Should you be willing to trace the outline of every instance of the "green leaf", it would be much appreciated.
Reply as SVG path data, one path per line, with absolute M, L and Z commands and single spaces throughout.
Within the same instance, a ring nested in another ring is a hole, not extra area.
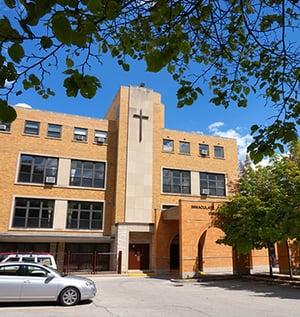
M 53 15 L 52 20 L 52 26 L 54 35 L 56 36 L 59 41 L 65 44 L 70 45 L 72 40 L 72 33 L 73 33 L 70 22 L 68 20 L 63 12 L 58 12 Z
M 6 5 L 10 8 L 14 8 L 16 5 L 16 4 L 15 0 L 4 0 Z
M 72 68 L 74 66 L 74 62 L 71 58 L 67 57 L 66 60 L 66 64 L 68 68 Z
M 22 46 L 18 43 L 14 43 L 11 47 L 8 48 L 8 53 L 11 58 L 14 62 L 19 63 L 24 56 L 24 50 Z
M 29 75 L 29 80 L 31 81 L 32 85 L 33 85 L 35 86 L 40 84 L 40 80 L 36 75 L 32 74 Z
M 46 36 L 42 36 L 40 43 L 42 47 L 43 48 L 45 49 L 50 48 L 53 44 L 52 39 Z
M 86 98 L 90 99 L 94 97 L 97 91 L 97 89 L 101 87 L 100 81 L 95 76 L 91 76 L 87 75 L 83 77 L 83 78 L 80 85 L 80 92 L 83 97 Z
M 11 122 L 15 120 L 17 116 L 15 109 L 13 107 L 9 106 L 6 100 L 0 99 L 0 121 L 7 122 Z

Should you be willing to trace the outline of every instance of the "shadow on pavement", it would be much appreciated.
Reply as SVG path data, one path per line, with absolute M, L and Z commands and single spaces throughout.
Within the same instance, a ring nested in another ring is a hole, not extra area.
M 300 291 L 299 287 L 294 287 L 287 285 L 270 284 L 264 281 L 252 281 L 241 279 L 236 279 L 234 280 L 204 281 L 200 281 L 194 284 L 195 285 L 207 287 L 216 287 L 236 291 L 247 291 L 255 293 L 251 296 L 268 297 L 275 297 L 285 299 L 300 299 Z
M 56 307 L 69 308 L 66 306 L 60 306 L 56 301 L 50 302 L 51 301 L 48 301 L 44 302 L 1 302 L 0 305 L 0 310 L 1 308 L 14 307 L 30 307 L 28 308 L 35 307 Z M 92 303 L 92 300 L 84 300 L 86 301 L 82 301 L 75 306 L 70 306 L 73 307 L 87 305 Z

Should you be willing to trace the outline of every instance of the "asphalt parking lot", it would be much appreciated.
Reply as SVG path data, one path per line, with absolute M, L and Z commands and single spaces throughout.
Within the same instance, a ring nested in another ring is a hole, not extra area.
M 72 317 L 81 316 L 85 317 L 120 316 L 202 316 L 212 317 L 217 316 L 238 316 L 253 316 L 257 317 L 270 316 L 274 317 L 281 316 L 300 317 L 300 290 L 289 286 L 271 285 L 256 281 L 238 280 L 216 281 L 201 283 L 191 282 L 182 284 L 178 283 L 173 283 L 168 280 L 154 278 L 132 277 L 94 277 L 99 292 L 92 302 L 86 302 L 74 307 L 61 307 L 53 303 L 0 304 L 0 317 L 26 317 L 37 316 L 46 317 L 61 316 Z

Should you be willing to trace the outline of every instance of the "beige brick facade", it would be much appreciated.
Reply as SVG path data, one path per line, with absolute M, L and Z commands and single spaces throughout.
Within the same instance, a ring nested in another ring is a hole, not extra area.
M 39 243 L 49 243 L 49 252 L 55 253 L 59 266 L 63 268 L 66 252 L 70 252 L 75 244 L 109 244 L 111 253 L 122 254 L 122 272 L 138 268 L 138 264 L 144 262 L 142 269 L 160 272 L 169 272 L 173 270 L 172 258 L 177 251 L 180 259 L 178 268 L 182 276 L 191 276 L 201 271 L 231 271 L 235 268 L 231 247 L 217 245 L 215 241 L 223 235 L 218 228 L 212 228 L 209 212 L 191 206 L 217 206 L 227 199 L 231 192 L 231 188 L 238 176 L 237 168 L 238 164 L 236 140 L 166 129 L 164 125 L 164 107 L 159 94 L 147 89 L 138 87 L 121 87 L 108 110 L 104 120 L 30 109 L 17 108 L 18 118 L 12 125 L 10 132 L 0 132 L 0 136 L 2 160 L 0 164 L 1 181 L 0 186 L 0 248 L 6 244 Z M 15 197 L 50 199 L 55 200 L 54 217 L 52 229 L 13 227 L 14 207 Z M 18 182 L 21 154 L 55 157 L 59 159 L 56 185 L 48 186 L 44 184 Z M 102 230 L 79 229 L 66 229 L 66 220 L 68 209 L 68 201 L 103 202 L 104 206 L 103 226 Z M 105 163 L 105 187 L 101 188 L 69 186 L 71 159 Z M 163 193 L 163 169 L 182 170 L 190 172 L 190 194 Z M 225 196 L 200 195 L 200 172 L 225 175 Z M 38 136 L 24 134 L 25 120 L 41 122 Z M 49 123 L 63 126 L 61 139 L 47 137 L 47 127 Z M 73 140 L 74 127 L 89 129 L 87 142 Z M 105 131 L 108 135 L 107 145 L 94 143 L 95 130 Z M 179 142 L 190 142 L 190 154 L 181 154 L 179 150 Z M 175 149 L 171 152 L 163 151 L 163 140 L 173 140 Z M 221 146 L 224 150 L 224 158 L 215 158 L 214 153 L 214 146 Z M 200 155 L 199 144 L 206 144 L 209 148 L 209 155 Z M 162 205 L 178 206 L 166 211 L 162 211 Z M 138 116 L 141 110 L 146 118 L 139 121 Z M 264 257 L 255 264 L 266 265 Z

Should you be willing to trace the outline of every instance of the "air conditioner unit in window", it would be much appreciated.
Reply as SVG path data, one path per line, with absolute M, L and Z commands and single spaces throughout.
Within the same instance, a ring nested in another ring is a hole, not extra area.
M 4 124 L 0 124 L 0 129 L 1 131 L 5 131 L 7 128 L 8 127 Z
M 204 155 L 207 156 L 208 154 L 208 150 L 202 149 L 200 153 L 202 154 L 200 155 Z
M 209 195 L 209 189 L 201 189 L 201 195 Z
M 45 179 L 45 183 L 48 184 L 55 184 L 56 180 L 56 177 L 52 176 L 47 176 Z
M 83 135 L 75 135 L 75 139 L 80 141 L 84 141 L 85 140 L 85 136 Z
M 105 137 L 96 137 L 96 143 L 99 144 L 106 144 L 107 140 Z

